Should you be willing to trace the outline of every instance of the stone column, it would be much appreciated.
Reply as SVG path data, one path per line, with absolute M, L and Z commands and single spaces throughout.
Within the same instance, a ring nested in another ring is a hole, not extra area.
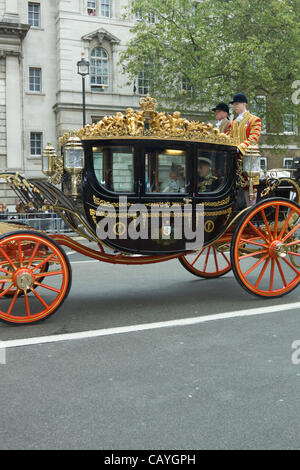
M 7 55 L 6 60 L 6 114 L 7 136 L 7 165 L 8 169 L 21 169 L 23 161 L 22 154 L 22 128 L 21 121 L 22 111 L 21 94 L 20 71 L 19 57 L 15 55 Z

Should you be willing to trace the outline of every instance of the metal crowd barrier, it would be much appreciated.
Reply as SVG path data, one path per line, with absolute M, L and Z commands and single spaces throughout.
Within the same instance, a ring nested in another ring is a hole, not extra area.
M 71 228 L 55 213 L 11 213 L 3 215 L 0 214 L 0 222 L 3 221 L 14 222 L 22 224 L 28 225 L 38 231 L 44 231 L 50 234 L 57 233 L 65 233 L 72 234 L 73 232 Z

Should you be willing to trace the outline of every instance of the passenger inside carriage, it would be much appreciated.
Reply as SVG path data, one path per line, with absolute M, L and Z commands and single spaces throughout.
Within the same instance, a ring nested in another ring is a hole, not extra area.
M 184 168 L 180 165 L 173 162 L 170 168 L 169 175 L 169 179 L 167 183 L 167 185 L 163 190 L 162 192 L 166 192 L 170 193 L 175 192 L 185 192 L 185 183 Z
M 197 164 L 198 186 L 198 193 L 207 192 L 211 192 L 216 190 L 220 185 L 219 178 L 212 173 L 212 162 L 210 158 L 204 157 L 199 157 Z
M 173 149 L 166 149 L 162 148 L 157 150 L 149 149 L 146 154 L 145 167 L 145 184 L 147 193 L 186 193 L 186 164 L 187 156 L 185 150 Z

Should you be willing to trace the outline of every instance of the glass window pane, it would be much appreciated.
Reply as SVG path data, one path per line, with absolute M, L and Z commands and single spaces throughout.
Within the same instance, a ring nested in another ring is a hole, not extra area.
M 285 169 L 289 169 L 293 167 L 293 158 L 285 158 L 284 161 L 284 167 Z
M 267 162 L 266 158 L 262 157 L 260 159 L 260 166 L 261 170 L 266 170 L 267 168 Z
M 193 88 L 190 81 L 186 78 L 183 78 L 182 81 L 182 90 L 183 94 L 192 95 L 193 93 Z
M 146 169 L 145 180 L 146 192 L 167 193 L 186 193 L 186 150 L 164 149 L 160 149 L 158 150 L 149 150 L 146 154 Z
M 30 68 L 29 71 L 29 90 L 35 92 L 40 92 L 41 90 L 41 69 L 37 68 Z
M 101 15 L 105 17 L 110 17 L 110 0 L 101 0 Z
M 34 27 L 39 27 L 40 25 L 40 4 L 38 3 L 29 3 L 28 6 L 28 24 Z
M 283 118 L 284 132 L 285 133 L 292 134 L 296 134 L 297 130 L 297 122 L 296 115 L 292 114 L 284 114 Z
M 31 156 L 41 156 L 42 154 L 42 133 L 32 132 L 30 135 L 30 146 L 31 152 L 30 150 Z
M 139 73 L 138 78 L 138 93 L 141 95 L 146 95 L 150 93 L 151 80 L 150 77 L 150 65 L 146 63 L 145 62 L 142 72 Z
M 110 191 L 132 193 L 134 190 L 134 149 L 128 146 L 122 147 L 110 147 L 97 147 L 93 148 L 93 156 L 95 176 L 101 185 Z
M 141 95 L 145 95 L 149 94 L 150 90 L 150 80 L 151 79 L 147 78 L 147 73 L 145 70 L 138 74 L 138 93 Z
M 91 85 L 96 85 L 100 86 L 103 85 L 108 88 L 109 84 L 109 64 L 108 55 L 106 51 L 102 48 L 96 48 L 92 50 L 91 59 Z
M 209 192 L 214 192 L 218 190 L 223 186 L 226 179 L 227 173 L 227 160 L 225 152 L 205 151 L 198 149 L 197 162 L 197 187 L 198 193 Z
M 149 12 L 148 17 L 148 19 L 149 23 L 154 24 L 156 22 L 156 18 L 155 13 L 151 12 Z

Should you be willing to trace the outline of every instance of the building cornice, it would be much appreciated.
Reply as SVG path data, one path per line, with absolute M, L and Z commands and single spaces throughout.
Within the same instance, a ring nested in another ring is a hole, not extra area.
M 31 26 L 25 24 L 6 22 L 1 21 L 0 24 L 0 58 L 4 58 L 7 56 L 21 56 L 21 44 Z
M 5 22 L 1 21 L 0 24 L 0 35 L 3 35 L 18 38 L 21 40 L 23 40 L 27 34 L 30 28 L 30 25 L 26 24 L 17 23 Z

